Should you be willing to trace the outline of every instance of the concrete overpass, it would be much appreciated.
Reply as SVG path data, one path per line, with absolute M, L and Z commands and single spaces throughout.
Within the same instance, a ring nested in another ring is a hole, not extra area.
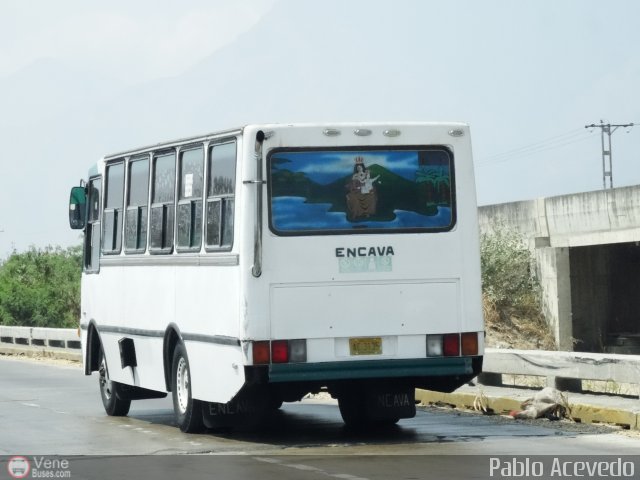
M 502 225 L 522 234 L 527 241 L 536 261 L 537 274 L 542 286 L 544 313 L 553 330 L 560 349 L 597 352 L 640 353 L 640 186 L 612 189 L 479 207 L 480 233 L 488 233 Z

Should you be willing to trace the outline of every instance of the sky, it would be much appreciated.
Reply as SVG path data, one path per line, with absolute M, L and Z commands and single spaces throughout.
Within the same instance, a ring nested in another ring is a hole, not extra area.
M 460 121 L 470 124 L 479 204 L 483 205 L 603 189 L 600 129 L 583 128 L 592 123 L 640 123 L 640 36 L 637 27 L 640 5 L 636 0 L 481 0 L 434 1 L 430 0 L 321 0 L 213 0 L 88 2 L 84 0 L 0 0 L 0 143 L 4 156 L 0 163 L 0 257 L 32 247 L 79 245 L 81 237 L 67 226 L 68 192 L 101 156 L 124 149 L 254 123 L 377 121 Z M 620 128 L 612 134 L 613 186 L 640 185 L 640 127 Z

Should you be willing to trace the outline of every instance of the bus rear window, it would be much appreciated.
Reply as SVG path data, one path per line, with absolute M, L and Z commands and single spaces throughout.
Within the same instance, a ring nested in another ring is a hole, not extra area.
M 447 231 L 454 227 L 455 219 L 455 207 L 453 158 L 451 152 L 444 147 L 412 147 L 392 149 L 312 149 L 284 149 L 272 151 L 268 158 L 270 202 L 270 227 L 273 232 L 282 235 L 298 235 L 321 234 Z

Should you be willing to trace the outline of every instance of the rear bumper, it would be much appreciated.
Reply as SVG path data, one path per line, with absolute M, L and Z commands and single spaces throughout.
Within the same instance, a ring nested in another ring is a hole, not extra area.
M 481 372 L 482 357 L 440 357 L 435 358 L 384 360 L 372 360 L 352 361 L 309 363 L 271 364 L 268 368 L 268 383 L 307 382 L 369 379 L 418 378 L 459 376 L 474 376 Z

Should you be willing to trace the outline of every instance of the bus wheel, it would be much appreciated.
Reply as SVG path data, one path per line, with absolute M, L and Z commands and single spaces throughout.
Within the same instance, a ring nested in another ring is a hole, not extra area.
M 104 354 L 101 350 L 99 368 L 99 384 L 102 401 L 107 415 L 112 416 L 126 416 L 130 410 L 131 400 L 123 399 L 119 397 L 119 393 L 121 386 L 118 382 L 112 381 L 109 378 Z
M 193 433 L 201 431 L 204 427 L 203 420 L 203 403 L 192 398 L 191 381 L 190 369 L 185 347 L 181 342 L 176 347 L 174 352 L 172 364 L 172 392 L 174 409 L 176 421 L 181 431 L 187 433 Z
M 350 393 L 344 393 L 338 397 L 338 402 L 339 410 L 345 424 L 350 427 L 363 427 L 367 421 L 366 411 L 365 413 L 363 398 L 361 396 Z

